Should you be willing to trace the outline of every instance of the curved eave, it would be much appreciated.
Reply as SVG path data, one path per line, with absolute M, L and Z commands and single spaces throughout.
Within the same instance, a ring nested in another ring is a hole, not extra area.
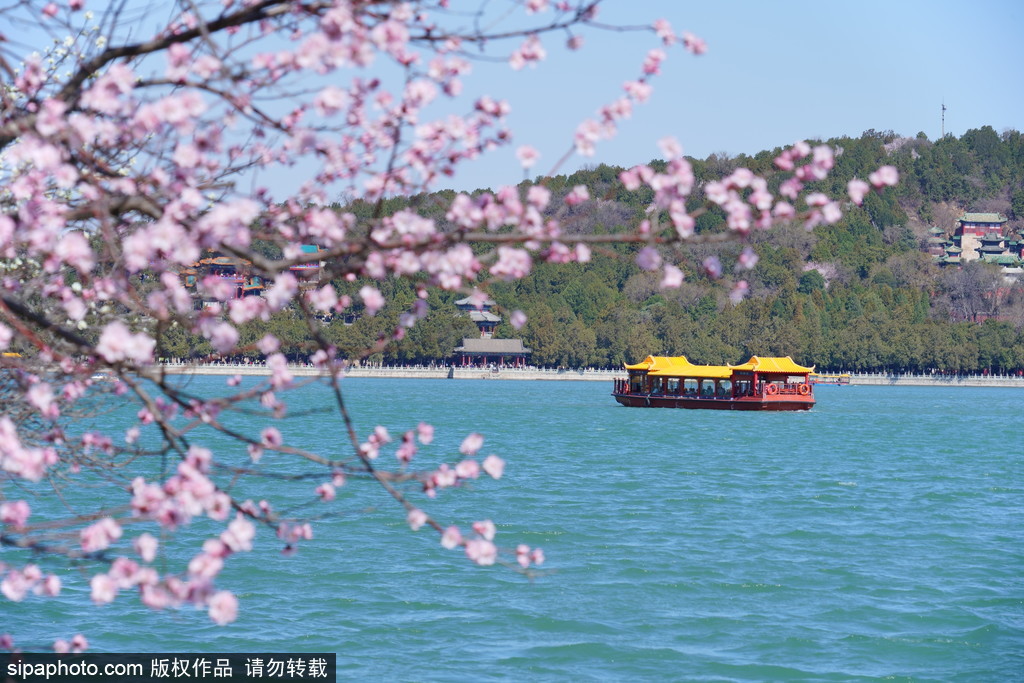
M 731 366 L 732 370 L 753 371 L 761 373 L 802 374 L 808 374 L 814 371 L 814 366 L 807 367 L 797 364 L 789 357 L 763 357 L 752 356 L 747 363 L 737 366 Z

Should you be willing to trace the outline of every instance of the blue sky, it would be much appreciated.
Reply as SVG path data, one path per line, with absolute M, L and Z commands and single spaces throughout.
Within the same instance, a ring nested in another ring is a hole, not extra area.
M 613 24 L 645 24 L 661 15 L 678 30 L 688 30 L 706 39 L 710 51 L 699 58 L 674 48 L 655 84 L 654 97 L 623 124 L 616 139 L 601 143 L 595 157 L 572 156 L 560 172 L 602 162 L 623 165 L 642 163 L 658 156 L 657 139 L 674 134 L 689 155 L 703 157 L 715 152 L 754 153 L 801 139 L 859 134 L 871 128 L 912 136 L 923 130 L 933 140 L 940 136 L 942 102 L 946 103 L 946 132 L 958 136 L 970 129 L 990 124 L 998 133 L 1007 128 L 1024 129 L 1024 90 L 1020 70 L 1024 62 L 1024 3 L 1007 0 L 980 0 L 973 2 L 878 1 L 856 2 L 693 2 L 665 0 L 605 0 L 600 19 Z M 574 53 L 560 48 L 563 38 L 545 37 L 549 58 L 538 67 L 515 72 L 504 65 L 478 64 L 466 82 L 466 93 L 486 93 L 508 99 L 513 106 L 509 121 L 517 144 L 490 154 L 448 182 L 452 188 L 496 187 L 523 179 L 512 149 L 519 144 L 532 144 L 543 156 L 535 171 L 544 172 L 569 148 L 576 125 L 619 94 L 622 81 L 636 77 L 645 52 L 657 42 L 652 34 L 586 31 L 584 49 Z
M 627 167 L 659 157 L 658 139 L 675 135 L 688 155 L 703 158 L 712 153 L 749 154 L 806 139 L 860 134 L 870 128 L 912 136 L 923 130 L 933 140 L 940 136 L 942 102 L 946 103 L 946 132 L 958 136 L 970 129 L 990 124 L 998 133 L 1008 128 L 1024 130 L 1024 90 L 1020 71 L 1024 61 L 1024 3 L 1017 0 L 976 0 L 970 3 L 947 0 L 863 0 L 855 3 L 826 0 L 751 0 L 691 2 L 687 0 L 603 0 L 599 21 L 614 25 L 648 25 L 659 16 L 668 19 L 677 31 L 688 30 L 707 40 L 709 52 L 699 58 L 673 47 L 660 75 L 653 79 L 654 93 L 649 102 L 635 107 L 632 119 L 623 122 L 615 139 L 599 143 L 595 157 L 571 156 L 557 171 L 564 174 L 601 162 Z M 549 58 L 537 67 L 514 71 L 505 63 L 475 62 L 473 73 L 464 78 L 465 93 L 454 111 L 463 112 L 483 93 L 509 101 L 513 109 L 508 121 L 515 143 L 484 156 L 434 188 L 469 190 L 513 184 L 525 177 L 513 150 L 522 143 L 536 147 L 543 157 L 530 175 L 545 174 L 570 147 L 577 124 L 620 95 L 622 82 L 637 78 L 646 51 L 661 44 L 652 33 L 587 30 L 583 50 L 565 50 L 565 35 L 551 34 L 542 37 Z M 258 179 L 282 197 L 292 193 L 312 170 L 268 168 Z M 440 104 L 426 111 L 423 120 L 448 114 L 450 105 Z M 454 10 L 478 8 L 480 0 L 451 0 Z M 508 54 L 520 41 L 492 45 L 495 54 Z M 524 23 L 521 11 L 499 26 L 503 29 Z

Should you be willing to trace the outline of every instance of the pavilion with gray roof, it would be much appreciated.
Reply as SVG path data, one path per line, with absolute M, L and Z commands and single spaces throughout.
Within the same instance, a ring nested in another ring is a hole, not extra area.
M 494 367 L 523 367 L 527 364 L 531 349 L 523 346 L 522 339 L 464 338 L 462 345 L 454 349 L 454 357 L 455 363 L 463 366 Z

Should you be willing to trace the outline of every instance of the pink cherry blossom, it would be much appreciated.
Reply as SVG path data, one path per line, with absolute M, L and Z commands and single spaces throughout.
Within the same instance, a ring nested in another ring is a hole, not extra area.
M 12 568 L 0 582 L 0 592 L 9 600 L 16 602 L 22 601 L 27 594 L 32 584 L 32 582 L 20 571 Z
M 133 546 L 135 550 L 144 561 L 148 563 L 154 561 L 158 549 L 159 543 L 157 539 L 148 533 L 143 533 L 133 541 Z
M 649 51 L 643 65 L 643 73 L 649 75 L 654 75 L 659 73 L 661 64 L 666 58 L 666 53 L 662 50 L 657 48 L 649 50 Z
M 839 221 L 842 217 L 842 212 L 838 203 L 834 201 L 828 201 L 822 208 L 822 217 L 825 223 L 829 224 L 833 224 Z
M 334 287 L 328 284 L 318 289 L 312 290 L 307 294 L 307 298 L 315 309 L 322 311 L 331 311 L 338 303 L 338 298 Z
M 11 525 L 17 528 L 24 526 L 30 515 L 30 508 L 27 502 L 23 500 L 11 501 L 0 504 L 0 523 Z
M 637 264 L 641 269 L 649 271 L 656 270 L 661 267 L 662 261 L 662 257 L 655 248 L 649 246 L 641 249 L 638 253 L 635 260 Z
M 105 604 L 113 601 L 117 594 L 118 590 L 116 583 L 109 575 L 100 573 L 93 576 L 90 582 L 91 590 L 91 597 L 94 603 L 99 604 Z
M 475 479 L 479 477 L 480 467 L 478 462 L 473 459 L 465 459 L 456 464 L 455 471 L 457 476 L 461 479 L 467 480 L 470 479 Z
M 472 539 L 465 542 L 466 554 L 470 560 L 481 566 L 490 566 L 494 564 L 497 558 L 497 548 L 491 541 L 483 539 Z
M 45 577 L 35 586 L 34 590 L 40 595 L 47 597 L 55 597 L 59 595 L 62 587 L 62 580 L 57 576 L 52 574 Z
M 482 463 L 482 467 L 485 472 L 494 479 L 499 479 L 502 477 L 506 463 L 503 459 L 496 455 L 491 454 L 486 457 Z
M 694 55 L 701 55 L 705 54 L 707 50 L 707 46 L 704 40 L 689 32 L 685 32 L 683 35 L 683 43 L 685 48 Z
M 520 310 L 516 309 L 511 314 L 509 320 L 510 323 L 514 329 L 520 329 L 527 323 L 527 315 Z
M 116 319 L 105 327 L 96 347 L 96 352 L 107 361 L 113 363 L 125 361 L 130 361 L 138 363 L 147 363 L 152 361 L 155 341 L 142 333 L 132 334 L 127 326 Z
M 669 160 L 681 158 L 682 154 L 682 147 L 674 137 L 669 136 L 659 140 L 658 144 L 661 151 L 665 158 Z
M 264 452 L 264 448 L 258 444 L 251 444 L 253 443 L 247 445 L 247 451 L 249 455 L 251 460 L 255 463 L 259 462 Z
M 283 354 L 279 353 L 275 353 L 266 358 L 266 364 L 271 373 L 271 378 L 270 382 L 273 389 L 278 390 L 288 387 L 293 383 L 294 378 L 288 367 L 287 360 Z
M 663 289 L 673 289 L 682 286 L 684 279 L 684 275 L 681 269 L 671 264 L 665 264 L 663 268 L 663 277 L 659 286 Z
M 515 70 L 519 70 L 528 64 L 534 66 L 539 62 L 544 60 L 547 54 L 540 41 L 536 35 L 530 35 L 524 41 L 512 54 L 509 59 L 510 66 Z
M 897 169 L 890 165 L 884 165 L 869 175 L 869 181 L 874 187 L 880 189 L 889 186 L 893 186 L 899 183 L 899 173 Z
M 669 46 L 675 43 L 677 38 L 670 23 L 665 18 L 660 18 L 655 20 L 652 25 L 655 30 L 656 34 L 662 41 L 664 45 Z
M 377 289 L 371 286 L 367 285 L 361 288 L 359 292 L 361 298 L 362 298 L 368 314 L 372 316 L 376 314 L 380 309 L 384 307 L 385 302 L 383 297 Z
M 427 523 L 428 519 L 427 515 L 420 508 L 411 508 L 407 515 L 407 522 L 413 531 L 419 530 L 423 525 Z
M 95 552 L 108 548 L 112 542 L 120 538 L 122 534 L 121 526 L 111 517 L 106 517 L 80 531 L 81 548 L 86 552 Z
M 496 532 L 496 528 L 494 524 L 491 520 L 475 521 L 472 526 L 473 530 L 487 541 L 492 541 Z
M 524 249 L 502 246 L 498 250 L 498 260 L 490 269 L 491 274 L 501 279 L 509 281 L 522 278 L 532 270 L 532 259 L 529 253 Z
M 336 492 L 334 486 L 330 483 L 325 482 L 316 487 L 315 492 L 324 502 L 329 502 L 335 499 Z
M 730 292 L 729 297 L 732 303 L 737 304 L 741 302 L 746 296 L 749 291 L 749 284 L 744 280 L 739 280 L 734 286 Z
M 759 256 L 753 249 L 748 246 L 741 253 L 737 261 L 737 270 L 750 270 L 759 262 Z
M 280 341 L 273 334 L 265 334 L 257 343 L 257 347 L 260 351 L 262 353 L 269 356 L 278 352 L 280 348 Z
M 550 190 L 541 185 L 532 185 L 527 191 L 527 200 L 529 204 L 538 210 L 544 210 L 549 204 L 551 195 Z
M 532 146 L 525 145 L 519 147 L 516 152 L 516 156 L 524 169 L 528 169 L 535 165 L 540 156 L 539 152 Z
M 862 203 L 865 196 L 870 189 L 870 185 L 866 182 L 860 179 L 854 178 L 849 181 L 847 185 L 848 194 L 850 198 L 856 205 L 860 206 Z
M 89 645 L 88 641 L 85 636 L 79 633 L 74 636 L 73 637 L 70 644 L 72 653 L 80 653 L 85 651 L 88 649 Z M 71 0 L 72 9 L 80 9 L 82 5 L 82 0 Z M 76 3 L 79 7 L 73 7 Z
M 261 431 L 261 444 L 267 448 L 279 448 L 283 443 L 283 439 L 279 430 L 274 427 L 268 427 Z
M 203 552 L 192 558 L 188 565 L 188 571 L 191 577 L 202 579 L 213 579 L 222 571 L 224 564 L 222 557 Z
M 454 549 L 463 543 L 463 537 L 458 527 L 453 525 L 446 528 L 441 537 L 441 545 L 447 549 Z
M 710 278 L 715 279 L 721 277 L 722 271 L 721 263 L 717 256 L 708 256 L 702 263 L 705 272 Z
M 475 432 L 466 436 L 459 448 L 460 453 L 467 456 L 474 456 L 480 449 L 484 442 L 484 436 Z
M 238 609 L 238 600 L 230 591 L 218 591 L 209 599 L 208 608 L 208 612 L 211 619 L 217 624 L 222 626 L 235 621 L 237 617 Z
M 645 81 L 628 81 L 623 84 L 623 88 L 631 99 L 639 103 L 644 103 L 648 101 L 653 91 L 653 87 Z
M 433 442 L 434 434 L 434 428 L 432 425 L 422 422 L 417 425 L 417 437 L 421 444 L 428 445 Z
M 564 201 L 571 206 L 575 206 L 591 198 L 590 197 L 588 189 L 583 185 L 576 185 L 566 196 Z
M 236 328 L 228 322 L 220 322 L 213 327 L 209 334 L 209 340 L 214 349 L 220 353 L 227 353 L 234 349 L 239 339 L 239 334 Z
M 255 537 L 255 527 L 239 512 L 233 521 L 229 524 L 227 529 L 221 534 L 220 539 L 228 549 L 233 552 L 252 551 L 252 542 Z

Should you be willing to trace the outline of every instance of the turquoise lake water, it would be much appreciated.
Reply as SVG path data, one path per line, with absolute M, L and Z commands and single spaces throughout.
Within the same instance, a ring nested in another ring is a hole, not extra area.
M 482 478 L 469 490 L 444 490 L 435 501 L 412 495 L 444 524 L 494 519 L 501 546 L 542 546 L 551 573 L 531 581 L 504 567 L 481 568 L 439 545 L 436 532 L 410 532 L 401 509 L 367 482 L 350 482 L 332 503 L 308 505 L 316 480 L 293 483 L 260 480 L 245 484 L 252 496 L 277 499 L 279 510 L 326 515 L 295 557 L 284 557 L 271 532 L 261 531 L 255 552 L 230 557 L 218 584 L 239 594 L 239 621 L 222 628 L 191 608 L 154 614 L 127 592 L 102 609 L 90 606 L 87 574 L 65 568 L 61 597 L 0 603 L 0 629 L 26 645 L 84 632 L 96 651 L 221 652 L 337 652 L 339 678 L 375 680 L 849 680 L 1024 681 L 1024 449 L 1021 438 L 1024 392 L 1018 389 L 903 387 L 818 387 L 815 410 L 804 413 L 743 413 L 623 408 L 610 397 L 611 383 L 352 379 L 344 385 L 361 437 L 381 423 L 396 435 L 424 420 L 436 425 L 436 441 L 416 456 L 426 464 L 452 458 L 465 434 L 479 430 L 486 438 L 483 454 L 496 452 L 509 462 L 501 481 Z M 347 452 L 339 419 L 314 411 L 330 402 L 323 387 L 307 387 L 295 396 L 283 432 L 287 441 L 336 456 Z M 223 528 L 206 520 L 195 523 L 168 551 L 161 570 L 176 570 L 197 548 L 187 545 Z M 224 378 L 194 378 L 192 388 L 223 392 Z M 257 433 L 266 421 L 241 415 L 235 423 Z M 266 468 L 290 469 L 267 456 Z

